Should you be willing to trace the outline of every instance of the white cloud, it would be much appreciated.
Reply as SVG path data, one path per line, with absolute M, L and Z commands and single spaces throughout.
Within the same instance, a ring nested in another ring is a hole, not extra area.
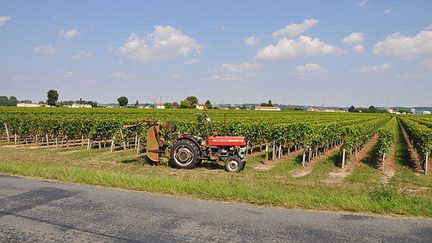
M 360 44 L 355 45 L 353 48 L 352 46 L 352 51 L 357 54 L 362 54 L 365 50 L 364 46 Z
M 258 64 L 254 63 L 250 63 L 244 62 L 246 63 L 234 64 L 223 64 L 213 72 L 212 76 L 209 77 L 209 80 L 217 81 L 218 80 L 225 80 L 237 81 L 246 80 L 254 76 L 254 74 L 262 67 Z
M 259 70 L 260 69 L 260 65 L 255 63 L 250 63 L 244 62 L 246 63 L 236 64 L 223 64 L 217 69 L 221 72 L 238 72 L 236 73 L 245 72 L 254 72 Z
M 370 0 L 363 0 L 359 2 L 358 5 L 359 7 L 363 7 L 367 5 Z
M 342 42 L 346 44 L 357 44 L 362 43 L 364 42 L 364 38 L 365 34 L 360 32 L 354 32 L 347 36 L 342 39 Z
M 312 63 L 308 63 L 304 65 L 297 66 L 293 69 L 294 73 L 298 75 L 304 75 L 319 74 L 323 74 L 327 72 L 323 67 L 318 64 Z
M 188 60 L 184 63 L 190 65 L 191 65 L 199 63 L 199 59 L 193 58 Z
M 129 74 L 122 72 L 114 72 L 109 75 L 113 78 L 118 79 L 129 79 L 131 76 Z
M 0 16 L 0 26 L 4 25 L 5 24 L 9 21 L 11 20 L 10 16 Z
M 244 38 L 244 43 L 247 45 L 252 46 L 256 44 L 257 42 L 257 38 L 253 36 L 248 37 Z
M 314 56 L 319 55 L 337 53 L 341 51 L 338 48 L 320 41 L 319 38 L 314 38 L 306 36 L 300 36 L 297 40 L 287 39 L 280 39 L 276 45 L 269 45 L 259 50 L 258 51 L 256 58 L 263 60 L 273 60 L 293 58 L 301 56 Z
M 67 72 L 62 76 L 65 78 L 71 78 L 76 76 L 76 73 L 72 72 Z
M 364 73 L 372 73 L 381 72 L 386 70 L 394 66 L 388 63 L 385 63 L 381 65 L 377 65 L 371 66 L 363 67 L 357 70 L 357 72 Z
M 62 38 L 66 39 L 70 39 L 75 37 L 81 34 L 80 33 L 79 31 L 75 29 L 70 29 L 72 30 L 63 30 L 59 32 L 59 34 Z
M 93 54 L 90 52 L 86 51 L 82 51 L 78 53 L 73 56 L 72 59 L 77 60 L 81 59 L 81 58 L 90 56 Z
M 132 32 L 127 41 L 119 48 L 121 52 L 131 58 L 146 62 L 158 61 L 162 60 L 173 59 L 181 56 L 186 57 L 195 52 L 199 52 L 201 46 L 195 39 L 185 34 L 181 30 L 168 26 L 155 26 L 153 32 L 142 38 Z
M 171 74 L 171 79 L 175 80 L 179 80 L 183 78 L 183 76 L 177 73 L 176 73 L 172 75 Z
M 373 51 L 374 54 L 391 56 L 406 57 L 412 57 L 418 55 L 423 55 L 432 54 L 432 30 L 422 30 L 414 36 L 405 36 L 399 33 L 394 33 L 387 36 L 386 39 L 375 44 Z
M 392 12 L 392 9 L 386 9 L 385 11 L 384 9 L 384 14 L 388 14 Z
M 395 73 L 395 76 L 399 79 L 417 79 L 422 77 L 417 73 Z
M 273 33 L 272 36 L 275 39 L 279 39 L 287 37 L 296 37 L 301 35 L 307 31 L 308 30 L 314 27 L 318 22 L 318 20 L 312 19 L 305 19 L 303 23 L 298 24 L 292 23 L 287 25 L 283 28 Z
M 40 53 L 44 55 L 55 55 L 56 53 L 56 49 L 51 45 L 41 45 L 34 48 L 34 50 L 35 52 Z

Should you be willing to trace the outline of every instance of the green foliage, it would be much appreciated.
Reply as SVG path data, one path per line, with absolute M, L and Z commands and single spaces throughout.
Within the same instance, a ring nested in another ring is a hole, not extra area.
M 379 136 L 377 145 L 377 149 L 376 150 L 379 157 L 383 156 L 384 154 L 388 154 L 395 139 L 396 131 L 396 118 L 394 117 L 384 126 L 378 130 L 378 136 Z
M 124 96 L 120 97 L 116 100 L 118 101 L 120 107 L 126 107 L 128 103 L 128 98 Z
M 207 100 L 205 103 L 205 105 L 208 109 L 212 109 L 213 106 L 212 105 L 210 101 L 211 100 Z
M 6 96 L 0 96 L 0 106 L 16 106 L 18 102 L 17 98 L 13 96 L 9 97 L 9 98 Z
M 419 153 L 424 157 L 427 153 L 431 154 L 432 150 L 432 118 L 429 123 L 426 119 L 423 119 L 418 116 L 404 116 L 399 119 L 406 130 L 409 136 L 412 141 L 414 146 Z
M 57 91 L 55 90 L 49 90 L 47 93 L 47 104 L 51 106 L 55 106 L 57 101 L 58 101 L 59 95 Z
M 192 105 L 198 104 L 198 98 L 195 96 L 189 96 L 185 99 L 190 102 L 191 106 Z
M 185 99 L 184 101 L 183 99 L 180 103 L 180 108 L 184 109 L 188 109 L 192 108 L 192 104 L 189 100 Z

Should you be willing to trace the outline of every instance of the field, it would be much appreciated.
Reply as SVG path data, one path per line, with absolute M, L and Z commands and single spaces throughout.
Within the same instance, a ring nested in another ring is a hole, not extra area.
M 45 108 L 30 109 L 6 108 L 0 109 L 0 172 L 5 173 L 136 190 L 219 200 L 237 201 L 256 204 L 326 210 L 341 210 L 399 215 L 432 217 L 432 175 L 427 174 L 429 155 L 432 150 L 432 118 L 427 116 L 347 113 L 323 113 L 290 111 L 276 112 L 217 110 L 210 110 L 209 114 L 213 120 L 213 126 L 220 134 L 243 135 L 249 138 L 248 162 L 243 172 L 235 174 L 225 172 L 222 165 L 204 162 L 200 167 L 193 170 L 172 169 L 164 164 L 158 165 L 146 165 L 142 157 L 145 131 L 141 129 L 121 129 L 126 124 L 132 124 L 144 119 L 176 121 L 179 131 L 201 134 L 203 129 L 195 123 L 195 110 L 99 109 L 83 110 L 79 109 Z

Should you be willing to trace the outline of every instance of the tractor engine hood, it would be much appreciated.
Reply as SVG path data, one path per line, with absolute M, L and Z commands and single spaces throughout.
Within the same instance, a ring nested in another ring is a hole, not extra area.
M 225 146 L 229 147 L 234 146 L 246 146 L 247 140 L 245 137 L 241 136 L 211 136 L 209 137 L 208 138 L 208 145 L 211 146 Z

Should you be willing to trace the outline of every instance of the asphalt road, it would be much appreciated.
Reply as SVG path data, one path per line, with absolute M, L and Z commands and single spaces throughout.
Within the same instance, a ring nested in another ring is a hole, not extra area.
M 81 185 L 59 183 L 0 175 L 0 242 L 141 242 L 170 242 L 174 241 L 191 242 L 221 241 L 296 242 L 432 242 L 432 220 L 418 219 L 408 219 L 341 213 L 335 213 L 262 207 L 233 203 L 212 202 L 137 192 L 132 192 Z

